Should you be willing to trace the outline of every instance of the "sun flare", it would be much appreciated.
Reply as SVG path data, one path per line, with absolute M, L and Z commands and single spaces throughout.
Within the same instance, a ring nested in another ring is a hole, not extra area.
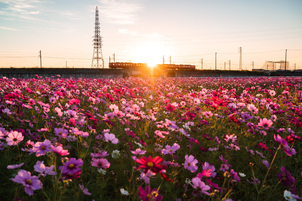
M 163 47 L 159 45 L 155 45 L 155 44 L 153 45 L 148 45 L 140 47 L 137 48 L 134 52 L 134 62 L 136 62 L 147 63 L 147 64 L 150 68 L 154 68 L 157 64 L 161 64 L 163 61 L 163 56 L 164 56 L 168 55 L 168 51 Z

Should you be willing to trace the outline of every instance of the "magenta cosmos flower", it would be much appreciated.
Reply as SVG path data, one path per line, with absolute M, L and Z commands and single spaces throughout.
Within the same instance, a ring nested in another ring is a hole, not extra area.
M 296 153 L 295 149 L 290 147 L 285 139 L 284 139 L 279 135 L 276 136 L 275 134 L 274 137 L 275 141 L 279 143 L 285 153 L 289 156 L 295 155 Z
M 16 145 L 24 139 L 24 137 L 21 132 L 15 131 L 11 131 L 8 135 L 6 139 L 7 143 L 7 145 L 11 146 Z
M 164 160 L 161 157 L 157 156 L 153 158 L 150 156 L 148 157 L 141 157 L 141 158 L 136 160 L 137 163 L 142 164 L 138 167 L 138 171 L 140 169 L 145 169 L 144 173 L 145 172 L 146 174 L 149 169 L 153 172 L 155 173 L 159 173 L 160 171 L 164 169 L 162 165 L 159 164 Z
M 78 160 L 74 158 L 71 158 L 66 162 L 62 164 L 64 165 L 59 167 L 64 177 L 65 176 L 69 178 L 78 178 L 81 172 L 81 171 L 80 167 L 84 164 L 83 163 L 82 159 L 78 159 Z
M 198 167 L 196 164 L 198 163 L 198 160 L 193 158 L 195 157 L 191 155 L 190 156 L 186 155 L 185 158 L 184 168 L 187 169 L 193 173 L 197 171 Z
M 161 201 L 163 198 L 163 196 L 159 194 L 157 189 L 150 190 L 152 189 L 148 186 L 145 187 L 145 190 L 140 186 L 138 190 L 138 194 L 139 196 L 142 201 Z
M 41 189 L 42 187 L 42 183 L 38 178 L 37 176 L 31 176 L 31 173 L 27 171 L 23 170 L 20 170 L 16 176 L 17 177 L 10 179 L 13 181 L 17 183 L 18 183 L 22 184 L 25 188 L 25 192 L 29 195 L 33 195 L 33 191 L 36 190 Z

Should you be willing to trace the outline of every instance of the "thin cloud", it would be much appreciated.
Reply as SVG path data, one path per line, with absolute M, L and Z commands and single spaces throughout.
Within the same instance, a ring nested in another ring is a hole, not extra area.
M 13 28 L 0 26 L 0 31 L 2 28 L 2 30 L 15 31 L 19 31 L 17 29 Z
M 101 4 L 100 9 L 100 17 L 105 16 L 103 17 L 111 23 L 120 24 L 132 24 L 136 21 L 138 12 L 141 10 L 142 6 L 139 2 L 131 0 L 132 1 L 128 0 L 127 1 L 123 0 L 100 0 Z
M 30 20 L 38 20 L 35 16 L 39 15 L 44 1 L 40 0 L 0 0 L 0 3 L 3 3 L 7 5 L 5 6 L 4 6 L 1 12 L 2 16 L 4 14 L 7 16 L 25 19 Z

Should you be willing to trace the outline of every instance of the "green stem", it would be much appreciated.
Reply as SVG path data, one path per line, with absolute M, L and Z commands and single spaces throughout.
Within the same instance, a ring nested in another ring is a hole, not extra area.
M 272 160 L 265 176 L 260 189 L 258 193 L 257 200 L 258 201 L 259 199 L 259 197 L 263 190 L 261 189 L 263 189 L 266 182 L 267 177 L 269 172 L 271 169 L 275 159 L 278 151 L 281 147 L 281 144 L 276 151 Z

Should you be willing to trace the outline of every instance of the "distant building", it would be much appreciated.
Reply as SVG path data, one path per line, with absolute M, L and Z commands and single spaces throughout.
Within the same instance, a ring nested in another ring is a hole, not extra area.
M 266 70 L 272 71 L 281 70 L 289 70 L 289 63 L 287 60 L 286 62 L 282 60 L 280 61 L 266 61 L 263 66 L 263 69 Z

